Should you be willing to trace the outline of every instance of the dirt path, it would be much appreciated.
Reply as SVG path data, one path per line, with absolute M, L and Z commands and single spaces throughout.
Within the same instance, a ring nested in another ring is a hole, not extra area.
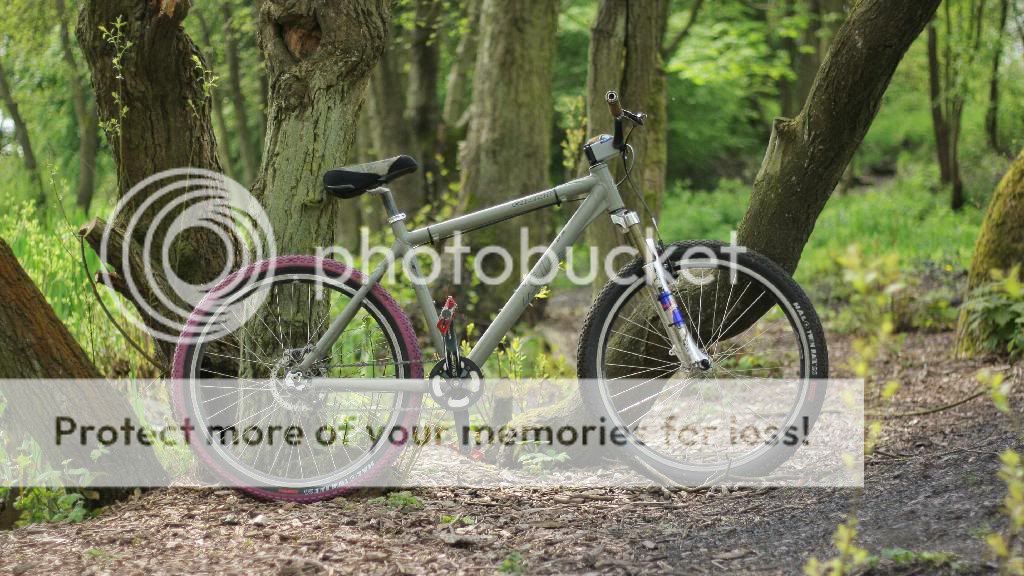
M 991 573 L 982 537 L 1001 524 L 999 509 L 1004 488 L 996 476 L 998 452 L 1013 442 L 1003 420 L 984 397 L 932 415 L 890 419 L 878 453 L 868 461 L 866 490 L 790 489 L 700 492 L 630 491 L 414 490 L 422 506 L 396 508 L 364 495 L 307 506 L 257 502 L 228 491 L 158 490 L 110 509 L 99 517 L 74 525 L 36 525 L 0 535 L 0 574 L 177 574 L 181 573 L 360 574 L 494 573 L 500 568 L 521 567 L 526 573 L 651 573 L 796 574 L 809 555 L 829 556 L 831 533 L 857 499 L 863 545 L 876 554 L 888 548 L 955 553 L 956 565 L 939 569 L 919 563 L 904 567 L 885 560 L 876 573 Z M 966 396 L 978 386 L 973 377 L 984 361 L 947 360 L 952 334 L 910 335 L 899 354 L 886 359 L 881 372 L 904 382 L 895 411 L 903 412 L 943 404 Z M 1019 383 L 1024 377 L 1024 368 L 988 364 Z M 843 358 L 843 344 L 837 343 L 831 357 Z

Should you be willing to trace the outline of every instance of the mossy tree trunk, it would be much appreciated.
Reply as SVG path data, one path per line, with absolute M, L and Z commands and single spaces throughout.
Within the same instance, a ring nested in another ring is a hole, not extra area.
M 276 235 L 278 252 L 284 254 L 310 254 L 333 243 L 339 200 L 327 197 L 323 191 L 322 178 L 324 172 L 345 164 L 355 140 L 357 120 L 371 73 L 385 47 L 388 36 L 390 1 L 345 0 L 313 1 L 264 0 L 259 23 L 260 44 L 268 69 L 270 88 L 268 122 L 262 165 L 253 191 L 266 210 Z M 339 226 L 344 231 L 355 227 L 355 209 L 346 211 L 353 216 L 353 226 Z
M 999 183 L 991 199 L 975 246 L 968 278 L 967 301 L 971 296 L 971 291 L 991 281 L 991 273 L 996 270 L 1005 272 L 1016 266 L 1024 267 L 1024 195 L 1024 150 L 1022 150 Z M 968 309 L 964 307 L 959 318 L 957 354 L 969 355 L 978 349 L 977 343 L 966 328 Z
M 766 153 L 756 178 L 750 203 L 738 230 L 738 243 L 771 258 L 790 273 L 795 271 L 804 247 L 814 227 L 815 222 L 876 115 L 883 95 L 903 55 L 934 14 L 940 0 L 924 0 L 912 2 L 892 2 L 884 0 L 863 0 L 855 5 L 834 38 L 801 111 L 795 118 L 776 118 Z
M 82 4 L 76 34 L 89 66 L 99 114 L 114 156 L 120 196 L 126 195 L 138 182 L 165 170 L 189 167 L 222 172 L 211 121 L 209 89 L 202 71 L 210 67 L 181 25 L 190 10 L 191 2 L 134 0 L 90 0 Z M 194 285 L 209 281 L 222 271 L 228 260 L 230 247 L 212 230 L 194 227 L 179 234 L 168 248 L 169 262 L 178 278 Z M 126 227 L 128 217 L 139 217 L 131 233 L 138 247 L 145 246 L 146 235 L 152 233 L 150 251 L 138 256 L 151 261 L 153 270 L 162 271 L 162 254 L 167 233 L 176 213 L 188 207 L 182 202 L 154 227 L 154 219 L 167 206 L 192 190 L 187 187 L 163 196 L 145 209 L 141 208 L 161 183 L 154 184 L 133 197 L 121 212 L 122 220 L 109 223 L 117 230 Z M 145 318 L 144 306 L 166 308 L 154 295 L 144 303 L 136 303 Z M 161 340 L 157 346 L 166 359 L 170 357 L 174 344 Z M 114 30 L 116 21 L 124 21 L 115 42 L 100 29 Z M 106 262 L 117 274 L 120 262 Z M 173 328 L 163 326 L 160 332 L 175 332 Z M 184 302 L 176 302 L 183 309 L 191 308 Z
M 1022 150 L 1000 182 L 991 199 L 978 238 L 976 242 L 969 275 L 969 288 L 975 288 L 989 279 L 991 270 L 996 269 L 1005 271 L 1016 265 L 1024 265 L 1024 150 Z

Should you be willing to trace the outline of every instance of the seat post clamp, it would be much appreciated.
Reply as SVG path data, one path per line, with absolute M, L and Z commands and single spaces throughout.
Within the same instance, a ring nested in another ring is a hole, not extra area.
M 407 217 L 406 213 L 401 212 L 390 216 L 387 220 L 389 224 L 392 224 L 399 221 L 405 220 Z

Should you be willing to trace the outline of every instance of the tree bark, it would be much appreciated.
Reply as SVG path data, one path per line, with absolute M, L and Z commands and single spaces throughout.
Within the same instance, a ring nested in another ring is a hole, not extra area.
M 98 118 L 94 102 L 89 97 L 74 50 L 69 29 L 64 0 L 54 0 L 59 29 L 59 36 L 63 59 L 67 67 L 68 80 L 77 123 L 79 167 L 77 178 L 76 195 L 76 203 L 84 212 L 88 212 L 95 190 L 95 167 L 99 144 Z
M 22 160 L 37 193 L 36 204 L 42 206 L 46 200 L 44 189 L 26 123 L 20 113 L 19 108 L 1 62 L 0 65 L 0 97 L 15 128 L 15 138 L 22 152 Z
M 992 55 L 988 101 L 985 120 L 985 126 L 988 144 L 990 148 L 1000 154 L 1009 155 L 1010 151 L 1000 141 L 999 129 L 1000 89 L 999 75 L 1003 53 L 1003 45 L 1009 10 L 1009 0 L 1001 0 L 995 48 Z
M 166 170 L 187 167 L 206 169 L 220 173 L 221 167 L 210 115 L 209 87 L 204 84 L 202 69 L 209 69 L 202 55 L 181 26 L 191 4 L 187 2 L 151 2 L 147 0 L 90 0 L 83 5 L 77 29 L 77 36 L 89 66 L 99 112 L 113 153 L 121 197 L 144 179 Z M 193 226 L 179 234 L 167 249 L 169 265 L 180 279 L 193 285 L 209 281 L 224 269 L 231 249 L 215 231 Z M 125 229 L 129 217 L 139 218 L 131 233 L 138 246 L 145 246 L 146 234 L 152 234 L 151 250 L 140 257 L 153 260 L 153 270 L 163 270 L 164 240 L 175 215 L 188 206 L 180 202 L 154 227 L 154 218 L 163 210 L 194 189 L 187 187 L 168 194 L 144 208 L 144 204 L 164 181 L 150 186 L 126 202 L 121 220 L 109 223 L 115 228 Z M 121 31 L 123 42 L 131 42 L 119 59 L 120 68 L 114 65 L 119 50 L 100 30 L 101 26 L 111 30 L 118 18 L 124 22 Z M 168 360 L 173 350 L 173 342 L 158 340 L 159 348 Z M 165 328 L 165 332 L 176 333 L 184 317 L 173 319 L 179 325 Z M 119 274 L 118 262 L 107 262 Z M 148 306 L 161 306 L 159 302 L 149 301 Z
M 442 115 L 443 121 L 446 131 L 450 133 L 454 130 L 461 131 L 464 124 L 463 119 L 468 108 L 470 99 L 471 78 L 470 74 L 476 59 L 480 11 L 482 4 L 482 0 L 466 0 L 465 16 L 467 23 L 466 29 L 459 40 L 446 81 L 446 92 Z
M 291 254 L 314 253 L 318 247 L 329 246 L 333 243 L 338 201 L 324 196 L 322 173 L 345 164 L 355 139 L 357 118 L 371 73 L 386 45 L 391 3 L 384 0 L 342 0 L 320 1 L 264 0 L 259 25 L 260 43 L 268 68 L 271 95 L 264 157 L 253 192 L 266 209 L 275 233 L 279 253 Z
M 410 45 L 411 65 L 409 71 L 407 99 L 406 120 L 412 128 L 413 142 L 413 155 L 419 160 L 421 167 L 421 192 L 418 204 L 414 208 L 435 202 L 439 199 L 439 166 L 436 159 L 439 153 L 441 113 L 438 91 L 440 67 L 440 42 L 438 36 L 438 27 L 443 7 L 442 0 L 417 0 L 415 4 L 415 22 Z
M 932 113 L 940 171 L 941 184 L 951 186 L 951 208 L 958 211 L 965 202 L 964 189 L 959 160 L 959 149 L 963 112 L 967 94 L 965 72 L 971 68 L 980 50 L 984 20 L 985 0 L 974 0 L 965 6 L 961 3 L 959 13 L 953 14 L 950 1 L 944 4 L 943 22 L 945 39 L 941 59 L 939 47 L 940 40 L 936 24 L 932 23 L 928 29 L 929 91 L 932 107 Z M 962 43 L 965 49 L 954 50 L 953 43 Z
M 940 183 L 947 186 L 951 181 L 951 172 L 949 158 L 949 127 L 945 118 L 943 102 L 944 100 L 938 52 L 938 37 L 935 23 L 931 22 L 928 26 L 927 33 L 927 44 L 929 79 L 929 96 L 933 129 L 935 137 L 937 160 L 940 172 Z
M 443 190 L 459 180 L 459 148 L 465 137 L 469 121 L 469 110 L 471 97 L 472 73 L 476 58 L 479 33 L 479 22 L 482 0 L 467 0 L 464 4 L 465 29 L 459 39 L 446 80 L 446 90 L 441 123 L 445 176 L 439 186 Z
M 462 160 L 460 209 L 465 213 L 546 188 L 548 184 L 549 156 L 553 113 L 552 96 L 552 72 L 558 14 L 558 4 L 549 0 L 523 0 L 509 3 L 499 0 L 485 0 L 481 8 L 479 46 L 475 68 L 470 124 Z M 475 306 L 467 306 L 469 319 L 479 327 L 486 325 L 521 279 L 517 268 L 505 282 L 482 287 Z M 475 232 L 468 237 L 467 242 L 475 251 L 490 246 L 502 247 L 517 255 L 523 221 L 519 219 Z M 496 277 L 507 267 L 500 257 L 481 258 L 480 267 L 487 276 Z M 532 216 L 529 227 L 531 238 L 538 241 L 545 230 L 543 217 Z
M 853 7 L 845 22 L 837 32 L 802 110 L 795 119 L 779 118 L 775 120 L 766 154 L 756 178 L 750 204 L 739 227 L 739 243 L 771 258 L 792 274 L 816 220 L 877 113 L 882 97 L 902 56 L 932 17 L 940 0 L 924 0 L 913 2 L 891 2 L 884 0 L 862 0 Z
M 95 383 L 101 376 L 84 351 L 71 335 L 16 259 L 8 244 L 0 238 L 0 285 L 4 286 L 4 296 L 0 301 L 0 325 L 5 327 L 0 333 L 0 378 L 25 380 L 46 379 L 74 379 L 79 381 L 74 389 L 57 386 L 46 386 L 44 392 L 28 383 L 24 385 L 8 382 L 3 389 L 7 406 L 0 418 L 3 429 L 20 433 L 11 440 L 18 446 L 24 436 L 41 439 L 52 437 L 54 423 L 40 421 L 35 415 L 52 412 L 52 409 L 32 409 L 38 406 L 74 406 L 87 397 L 92 407 L 110 407 L 109 415 L 123 415 L 131 412 L 125 400 L 110 387 Z M 153 472 L 163 471 L 152 452 L 132 452 L 114 451 L 103 456 L 99 462 L 108 470 L 142 469 Z M 80 467 L 96 470 L 96 465 L 90 457 L 90 448 L 73 444 L 62 448 L 59 456 L 46 449 L 48 442 L 39 440 L 43 456 L 53 456 L 48 463 L 55 470 Z M 127 495 L 131 491 L 121 488 L 99 489 L 100 498 L 90 503 L 96 505 L 107 504 Z M 4 513 L 6 520 L 13 521 L 12 515 Z M 95 414 L 101 421 L 105 414 Z M 112 416 L 108 421 L 117 422 Z
M 1007 270 L 1018 264 L 1024 265 L 1024 188 L 1024 150 L 1022 150 L 1000 182 L 991 199 L 974 249 L 969 276 L 968 288 L 973 289 L 990 279 L 989 272 L 994 269 Z
M 662 0 L 604 0 L 600 5 L 591 36 L 587 90 L 587 115 L 588 137 L 612 132 L 612 121 L 603 96 L 610 89 L 618 89 L 624 107 L 649 114 L 645 126 L 632 133 L 630 143 L 634 149 L 636 165 L 632 176 L 652 212 L 651 217 L 658 218 L 664 193 L 667 158 L 667 128 L 666 81 L 661 57 L 669 4 Z M 588 236 L 590 245 L 597 247 L 601 265 L 593 287 L 595 295 L 607 280 L 603 256 L 622 243 L 622 237 L 607 218 L 601 218 L 591 226 Z M 638 212 L 643 222 L 648 222 L 644 206 L 623 187 L 623 199 L 630 208 Z M 625 261 L 620 261 L 609 268 L 616 270 Z
M 232 19 L 232 12 L 233 8 L 230 2 L 221 2 L 220 9 L 224 22 L 225 58 L 228 70 L 228 89 L 234 111 L 235 126 L 244 185 L 251 186 L 257 173 L 258 167 L 258 154 L 256 148 L 256 142 L 249 127 L 249 110 L 241 84 L 241 70 L 239 46 Z
M 991 199 L 975 245 L 968 278 L 967 299 L 970 299 L 972 291 L 991 281 L 991 272 L 995 270 L 1006 272 L 1016 266 L 1024 267 L 1024 226 L 1020 226 L 1024 219 L 1024 150 L 1022 150 L 999 183 Z M 970 355 L 978 348 L 978 344 L 966 328 L 968 320 L 968 308 L 964 306 L 959 317 L 957 354 Z

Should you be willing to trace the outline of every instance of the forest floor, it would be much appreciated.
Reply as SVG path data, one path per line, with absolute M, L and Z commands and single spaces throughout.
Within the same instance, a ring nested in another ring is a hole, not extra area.
M 860 522 L 860 544 L 881 558 L 873 574 L 990 573 L 993 569 L 984 541 L 985 534 L 1003 525 L 1000 505 L 1006 488 L 997 477 L 999 453 L 1015 442 L 1008 425 L 985 395 L 953 408 L 925 415 L 887 418 L 880 448 L 867 460 L 865 489 L 788 489 L 680 491 L 646 490 L 542 490 L 414 489 L 420 507 L 393 508 L 367 495 L 302 506 L 256 501 L 227 490 L 162 489 L 145 493 L 78 524 L 38 524 L 0 534 L 0 573 L 9 574 L 383 574 L 494 573 L 499 572 L 649 574 L 659 573 L 798 574 L 808 557 L 831 558 L 833 533 L 854 505 Z M 888 410 L 897 415 L 954 402 L 977 391 L 976 372 L 985 365 L 1020 383 L 1024 377 L 1024 367 L 950 358 L 954 334 L 909 334 L 900 349 L 878 362 L 880 381 L 897 378 L 904 386 Z M 834 337 L 830 347 L 834 365 L 840 365 L 849 348 L 849 339 Z M 461 514 L 474 522 L 457 528 L 443 522 Z M 885 559 L 885 549 L 914 551 Z

